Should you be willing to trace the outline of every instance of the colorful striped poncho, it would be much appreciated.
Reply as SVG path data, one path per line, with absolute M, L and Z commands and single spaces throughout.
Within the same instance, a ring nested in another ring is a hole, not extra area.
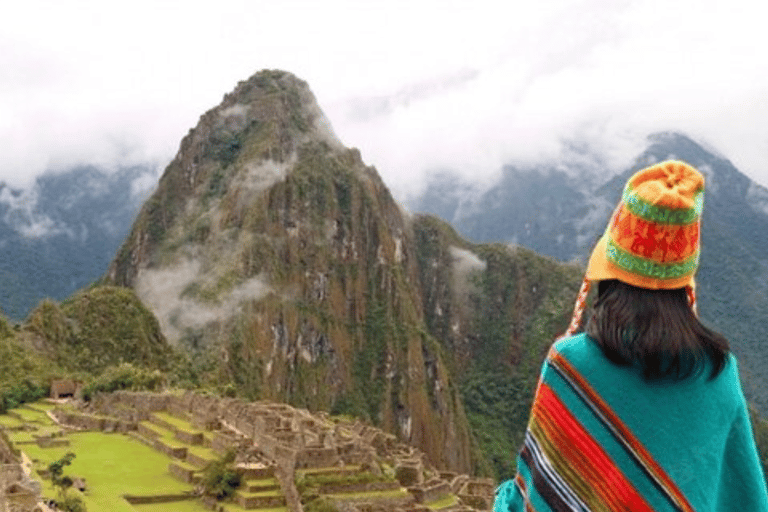
M 554 344 L 543 367 L 524 442 L 517 461 L 518 474 L 498 488 L 493 512 L 520 511 L 550 512 L 565 511 L 613 512 L 618 511 L 724 511 L 757 512 L 768 511 L 766 486 L 753 438 L 747 408 L 739 382 L 736 360 L 731 355 L 724 370 L 715 379 L 709 380 L 709 372 L 678 382 L 648 382 L 633 368 L 618 366 L 607 360 L 595 342 L 582 333 Z

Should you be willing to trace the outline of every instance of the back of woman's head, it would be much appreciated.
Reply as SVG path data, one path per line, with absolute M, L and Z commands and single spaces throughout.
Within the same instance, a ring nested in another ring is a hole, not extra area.
M 634 366 L 640 369 L 646 379 L 685 379 L 709 367 L 711 379 L 719 374 L 725 365 L 729 347 L 728 341 L 721 335 L 703 325 L 691 309 L 685 288 L 653 290 L 637 287 L 612 279 L 598 282 L 598 295 L 585 331 L 595 340 L 609 360 L 620 365 Z

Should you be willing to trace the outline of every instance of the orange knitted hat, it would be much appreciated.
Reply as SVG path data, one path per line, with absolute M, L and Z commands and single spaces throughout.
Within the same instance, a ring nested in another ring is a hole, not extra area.
M 571 323 L 565 335 L 573 334 L 579 327 L 591 282 L 609 279 L 616 279 L 637 287 L 649 289 L 672 289 L 686 287 L 691 305 L 695 309 L 694 278 L 699 259 L 700 221 L 703 203 L 704 178 L 696 169 L 681 161 L 666 161 L 646 168 L 633 175 L 626 185 L 621 199 L 603 235 L 592 252 Z

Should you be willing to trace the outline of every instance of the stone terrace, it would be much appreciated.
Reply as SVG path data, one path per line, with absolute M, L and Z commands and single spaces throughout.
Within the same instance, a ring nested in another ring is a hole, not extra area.
M 244 484 L 237 492 L 234 503 L 210 503 L 218 510 L 233 512 L 240 510 L 301 510 L 301 502 L 320 497 L 335 503 L 345 510 L 365 512 L 380 510 L 411 512 L 423 510 L 464 511 L 490 511 L 494 486 L 492 481 L 451 473 L 441 473 L 429 465 L 423 453 L 400 442 L 393 436 L 359 421 L 339 421 L 322 412 L 315 413 L 272 402 L 246 402 L 187 392 L 183 394 L 162 394 L 139 392 L 116 392 L 96 396 L 87 409 L 77 412 L 55 412 L 60 422 L 82 428 L 129 432 L 136 438 L 176 459 L 168 468 L 171 473 L 185 482 L 196 483 L 205 464 L 219 458 L 229 450 L 236 450 L 238 469 L 244 476 Z

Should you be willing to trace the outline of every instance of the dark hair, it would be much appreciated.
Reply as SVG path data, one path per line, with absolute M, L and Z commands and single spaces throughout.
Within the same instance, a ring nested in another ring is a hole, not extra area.
M 711 363 L 710 379 L 716 377 L 724 368 L 730 348 L 726 338 L 702 324 L 689 306 L 685 288 L 666 290 L 652 290 L 639 288 L 616 280 L 599 281 L 598 294 L 586 330 L 587 334 L 595 340 L 607 358 L 616 364 L 626 366 L 637 366 L 647 380 L 669 378 L 680 380 L 696 375 Z

